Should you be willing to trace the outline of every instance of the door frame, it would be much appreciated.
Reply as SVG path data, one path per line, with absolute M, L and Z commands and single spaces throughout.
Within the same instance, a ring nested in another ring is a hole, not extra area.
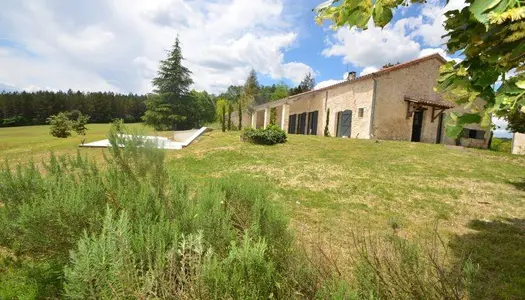
M 342 134 L 342 125 L 345 113 L 350 116 L 349 117 L 348 132 L 348 136 L 346 137 L 350 138 L 351 136 L 352 129 L 352 125 L 353 111 L 348 109 L 343 111 L 338 112 L 337 117 L 338 115 L 337 128 L 337 132 L 336 136 L 339 137 L 343 137 Z
M 441 113 L 438 119 L 439 120 L 438 127 L 437 131 L 436 144 L 440 144 L 442 142 L 443 134 L 442 135 L 443 127 L 443 123 L 444 115 L 445 114 Z
M 423 129 L 424 115 L 424 110 L 416 110 L 418 111 L 414 111 L 413 115 L 412 126 L 411 138 L 411 142 L 421 142 L 421 137 Z M 419 135 L 416 141 L 414 133 L 414 124 L 416 121 L 416 115 L 420 115 L 420 118 Z
M 318 120 L 319 116 L 318 111 L 313 111 L 308 113 L 307 131 L 306 134 L 309 135 L 317 135 Z

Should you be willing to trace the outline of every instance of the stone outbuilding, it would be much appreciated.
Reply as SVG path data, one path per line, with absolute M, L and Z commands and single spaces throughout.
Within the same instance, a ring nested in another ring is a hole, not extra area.
M 512 142 L 512 154 L 523 155 L 525 155 L 525 134 L 521 133 L 513 133 Z
M 270 124 L 272 114 L 276 115 L 274 123 L 290 134 L 323 135 L 326 122 L 331 136 L 353 138 L 410 141 L 415 142 L 457 144 L 456 140 L 447 138 L 444 133 L 444 118 L 448 113 L 463 110 L 449 102 L 442 100 L 441 95 L 434 91 L 440 67 L 447 61 L 438 54 L 435 54 L 397 65 L 360 77 L 355 77 L 355 73 L 351 72 L 345 81 L 334 85 L 292 96 L 273 102 L 266 103 L 255 107 L 252 111 L 243 113 L 243 125 L 255 128 L 265 127 Z M 459 143 L 464 146 L 487 148 L 491 132 L 474 125 L 466 127 Z M 238 123 L 237 115 L 233 115 L 233 125 Z

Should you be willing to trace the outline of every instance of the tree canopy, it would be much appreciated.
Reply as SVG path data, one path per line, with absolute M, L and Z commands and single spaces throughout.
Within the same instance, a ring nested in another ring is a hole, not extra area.
M 525 114 L 525 77 L 524 73 L 525 43 L 525 6 L 518 0 L 467 0 L 467 6 L 460 11 L 454 10 L 447 12 L 444 26 L 447 31 L 446 37 L 446 48 L 449 53 L 460 53 L 464 59 L 460 62 L 450 61 L 441 68 L 436 91 L 441 92 L 445 98 L 465 107 L 469 113 L 459 114 L 451 114 L 447 122 L 447 134 L 454 138 L 461 134 L 463 125 L 471 123 L 479 123 L 483 126 L 489 126 L 492 114 L 506 118 L 514 111 Z M 412 3 L 424 3 L 424 0 L 375 0 L 330 0 L 324 2 L 314 9 L 317 14 L 316 21 L 321 24 L 325 19 L 333 22 L 334 27 L 348 26 L 366 30 L 371 17 L 376 26 L 384 27 L 393 19 L 393 9 Z M 480 106 L 476 100 L 482 98 L 485 103 Z
M 116 118 L 124 119 L 127 122 L 139 122 L 146 109 L 144 102 L 147 96 L 142 95 L 126 94 L 128 95 L 109 92 L 94 92 L 86 93 L 70 90 L 66 92 L 59 91 L 57 92 L 52 91 L 18 92 L 0 93 L 0 127 L 32 125 L 41 125 L 46 124 L 47 118 L 60 112 L 65 112 L 78 111 L 85 115 L 91 116 L 89 123 L 107 123 Z

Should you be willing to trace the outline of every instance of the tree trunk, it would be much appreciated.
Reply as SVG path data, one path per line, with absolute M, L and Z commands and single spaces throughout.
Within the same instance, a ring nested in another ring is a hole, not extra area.
M 222 132 L 225 132 L 226 130 L 226 108 L 225 104 L 222 108 Z
M 242 130 L 242 105 L 240 99 L 238 99 L 238 114 L 239 118 L 238 123 L 238 129 L 241 130 Z

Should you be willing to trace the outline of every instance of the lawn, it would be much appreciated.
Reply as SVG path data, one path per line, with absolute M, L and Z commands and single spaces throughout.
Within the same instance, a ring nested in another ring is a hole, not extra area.
M 49 133 L 50 126 L 44 125 L 40 126 L 32 126 L 5 128 L 0 128 L 0 158 L 3 160 L 7 159 L 11 162 L 26 162 L 31 159 L 38 161 L 47 156 L 52 151 L 57 154 L 68 153 L 75 153 L 83 138 L 73 133 L 72 137 L 67 139 L 63 139 L 52 137 Z M 89 124 L 87 127 L 86 143 L 95 141 L 105 139 L 109 129 L 109 124 Z M 152 130 L 140 124 L 127 124 L 132 129 L 147 132 Z
M 349 265 L 348 258 L 351 254 L 352 232 L 366 230 L 376 235 L 391 231 L 393 224 L 399 227 L 399 234 L 414 239 L 427 234 L 438 223 L 439 231 L 450 244 L 454 253 L 468 253 L 481 268 L 474 298 L 495 299 L 525 299 L 525 268 L 521 267 L 525 258 L 525 158 L 504 153 L 470 149 L 463 150 L 449 149 L 439 145 L 401 142 L 345 139 L 292 135 L 286 144 L 274 146 L 258 146 L 240 142 L 238 132 L 226 133 L 213 131 L 207 133 L 184 150 L 168 152 L 168 164 L 174 172 L 199 184 L 207 178 L 242 175 L 267 186 L 273 196 L 274 202 L 286 211 L 298 238 L 310 245 L 318 245 L 327 249 L 344 265 Z M 0 128 L 0 157 L 19 162 L 27 161 L 32 157 L 43 159 L 50 150 L 59 153 L 76 153 L 80 137 L 61 140 L 49 136 L 47 126 Z M 103 139 L 108 125 L 89 125 L 88 141 Z M 82 153 L 101 158 L 102 149 L 81 149 Z

